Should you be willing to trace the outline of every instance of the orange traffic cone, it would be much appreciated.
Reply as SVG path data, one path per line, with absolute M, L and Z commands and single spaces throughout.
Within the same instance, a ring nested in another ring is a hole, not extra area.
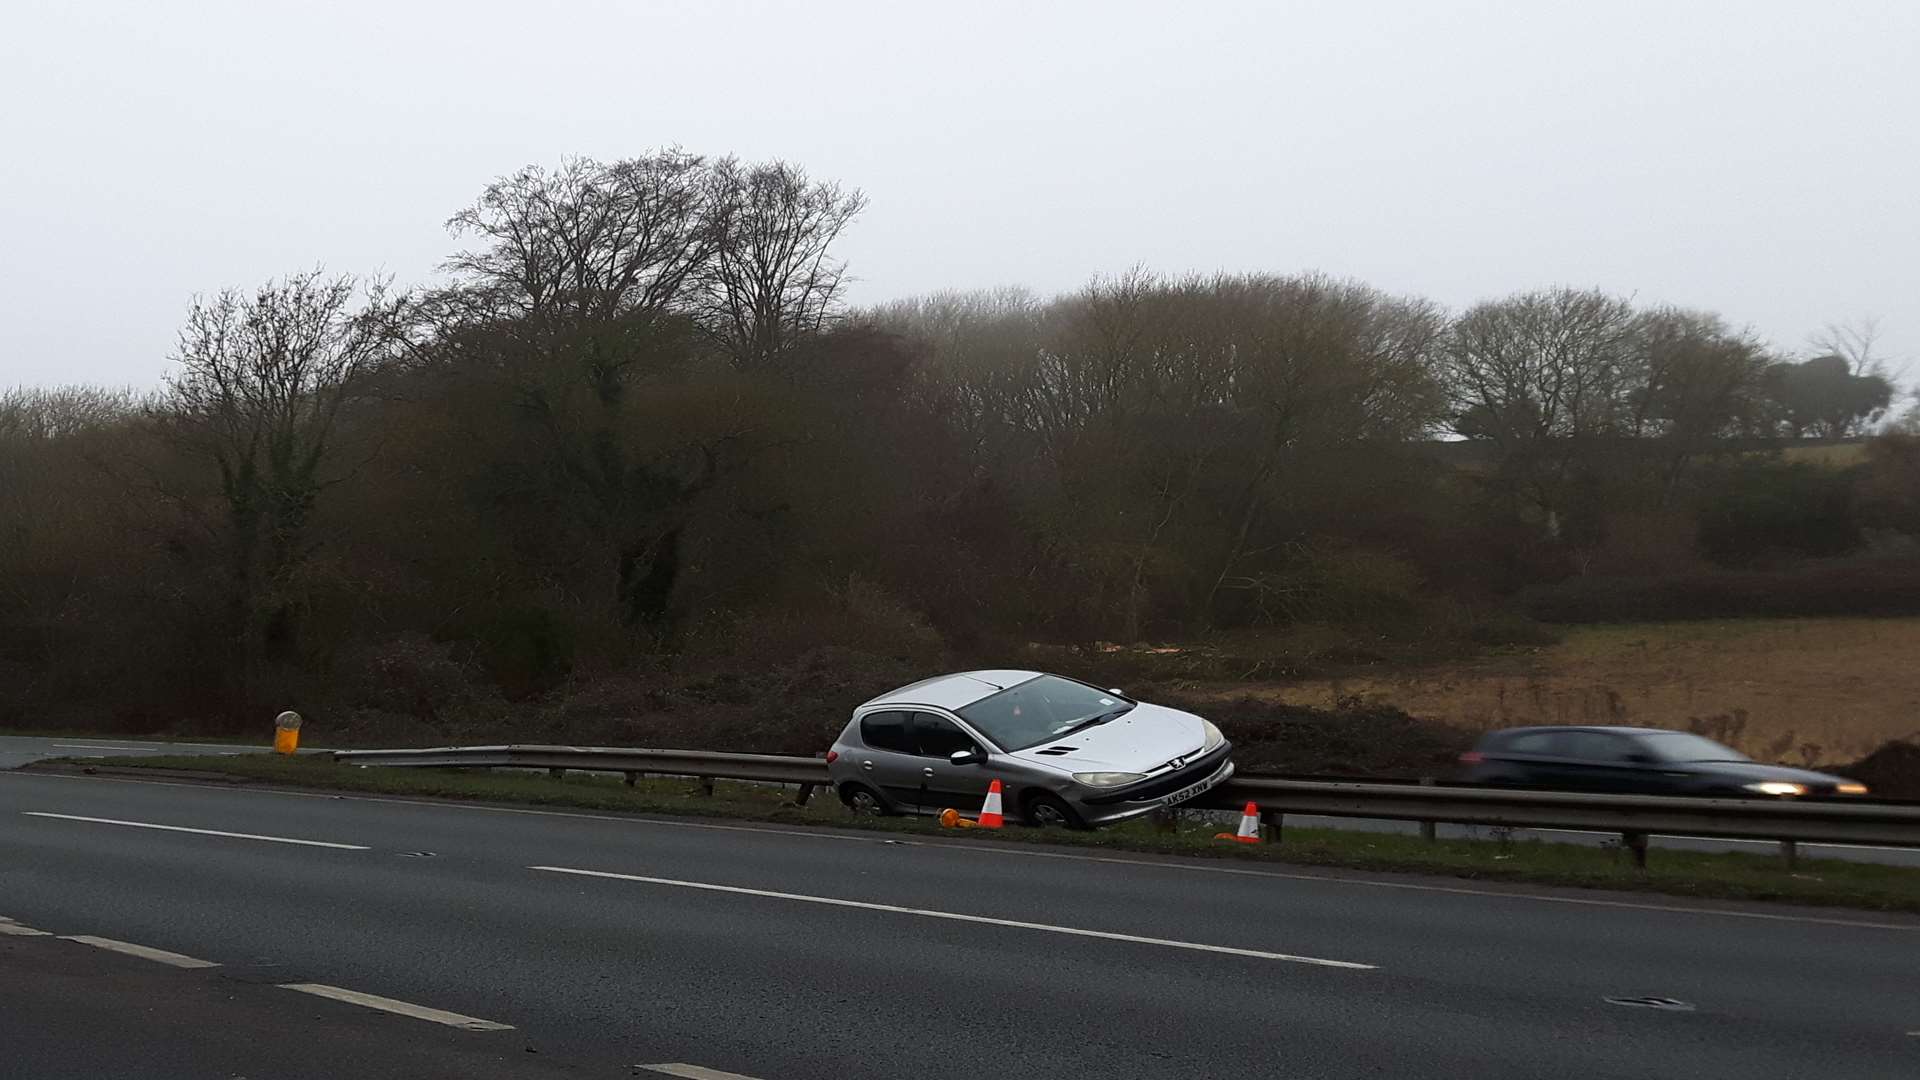
M 1242 843 L 1255 844 L 1261 843 L 1259 816 L 1259 811 L 1255 803 L 1250 801 L 1246 804 L 1237 833 L 1220 833 L 1215 835 L 1215 840 L 1229 840 Z
M 1000 780 L 994 779 L 991 783 L 977 823 L 982 828 L 997 829 L 1003 828 L 1002 785 Z
M 938 820 L 941 826 L 948 828 L 974 828 L 979 826 L 974 821 L 964 818 L 954 809 L 948 808 L 941 811 Z

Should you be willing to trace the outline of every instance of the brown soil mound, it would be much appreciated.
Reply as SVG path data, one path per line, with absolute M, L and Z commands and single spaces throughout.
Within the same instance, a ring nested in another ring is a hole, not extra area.
M 1873 795 L 1893 799 L 1920 799 L 1920 743 L 1896 740 L 1888 742 L 1866 757 L 1850 766 L 1842 767 L 1838 771 L 1867 785 Z

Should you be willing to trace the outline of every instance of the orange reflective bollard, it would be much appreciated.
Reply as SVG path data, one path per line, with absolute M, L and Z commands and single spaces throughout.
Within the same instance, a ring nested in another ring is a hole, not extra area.
M 276 718 L 275 727 L 274 749 L 276 753 L 292 755 L 297 752 L 301 719 L 297 713 L 292 711 L 284 711 Z

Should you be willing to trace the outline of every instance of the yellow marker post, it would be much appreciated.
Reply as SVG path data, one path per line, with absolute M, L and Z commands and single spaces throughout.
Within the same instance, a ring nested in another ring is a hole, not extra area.
M 276 753 L 290 755 L 296 753 L 298 747 L 301 718 L 298 713 L 290 710 L 278 714 L 275 723 L 274 749 Z

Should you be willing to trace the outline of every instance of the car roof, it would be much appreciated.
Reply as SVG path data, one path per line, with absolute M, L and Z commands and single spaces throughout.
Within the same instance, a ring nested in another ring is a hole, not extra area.
M 863 703 L 862 708 L 879 705 L 919 705 L 954 710 L 965 707 L 1014 685 L 1028 681 L 1043 674 L 1035 671 L 1007 669 L 988 669 L 936 676 L 895 689 Z

